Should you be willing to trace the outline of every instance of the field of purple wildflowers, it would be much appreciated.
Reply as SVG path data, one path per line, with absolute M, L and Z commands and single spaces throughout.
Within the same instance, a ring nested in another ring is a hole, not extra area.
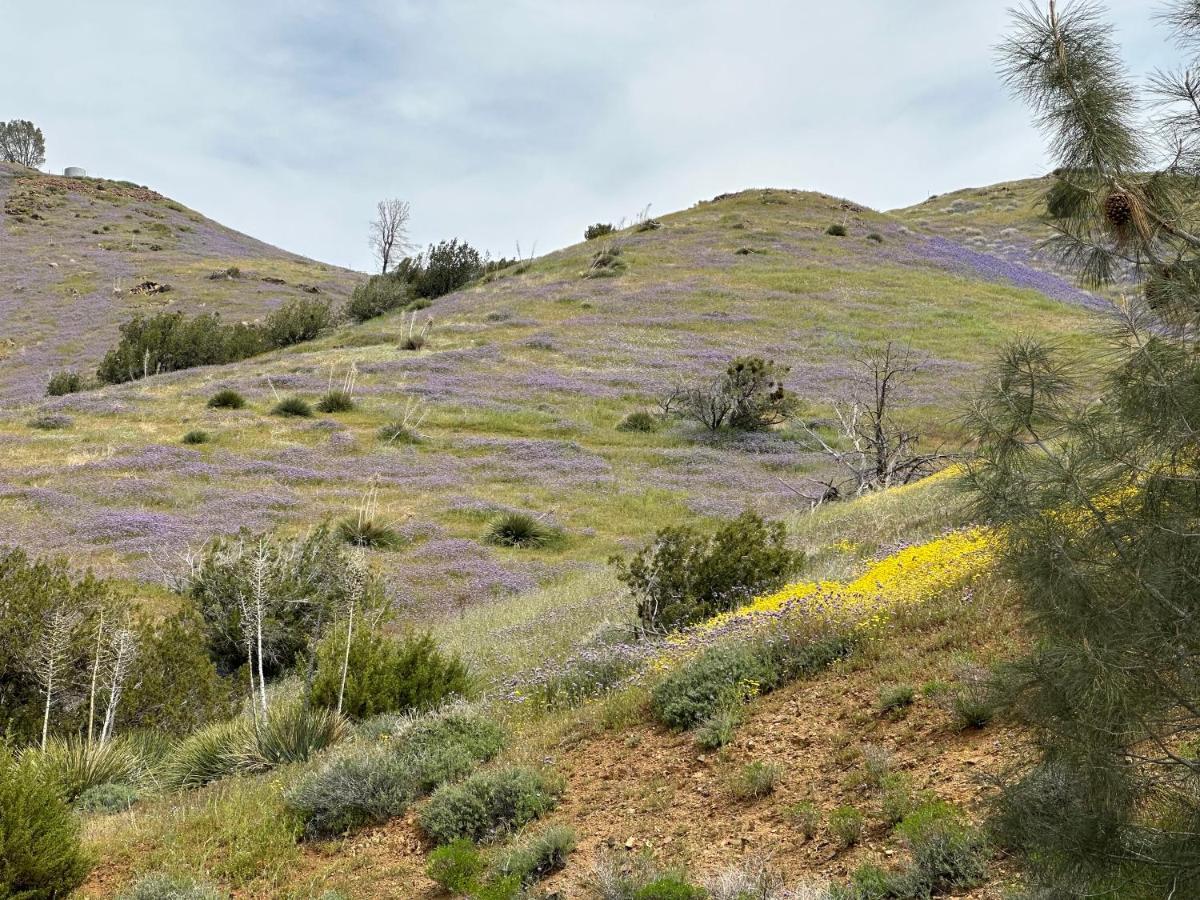
M 41 396 L 51 368 L 92 369 L 126 318 L 139 309 L 221 310 L 228 318 L 252 318 L 311 284 L 337 303 L 349 293 L 356 276 L 263 246 L 145 190 L 70 182 L 63 193 L 33 191 L 28 179 L 0 176 L 0 205 L 16 198 L 0 230 L 0 319 L 9 342 L 0 387 L 0 524 L 5 540 L 136 582 L 156 582 L 178 570 L 185 555 L 213 536 L 245 528 L 298 530 L 353 514 L 367 490 L 378 490 L 379 515 L 403 534 L 403 547 L 371 554 L 395 604 L 413 618 L 452 618 L 555 583 L 601 577 L 608 555 L 633 548 L 659 527 L 756 509 L 769 517 L 802 511 L 827 464 L 794 429 L 749 436 L 713 435 L 681 422 L 652 433 L 620 432 L 614 426 L 628 411 L 648 409 L 676 383 L 715 376 L 733 356 L 754 353 L 785 363 L 805 417 L 820 419 L 854 384 L 853 356 L 887 339 L 909 344 L 929 362 L 907 401 L 914 420 L 933 439 L 954 438 L 951 421 L 980 369 L 1006 339 L 1032 331 L 1086 343 L 1085 315 L 1098 301 L 1045 269 L 1034 255 L 1018 258 L 916 226 L 910 213 L 886 216 L 819 193 L 752 190 L 664 217 L 659 230 L 619 232 L 602 242 L 619 248 L 627 267 L 614 278 L 582 278 L 598 243 L 569 247 L 539 258 L 525 271 L 504 270 L 433 304 L 429 345 L 418 353 L 401 350 L 399 315 L 345 327 L 317 341 L 226 366 L 184 371 L 58 398 Z M 561 529 L 566 539 L 550 549 L 499 549 L 481 541 L 491 518 L 505 511 L 528 512 Z M 315 419 L 286 419 L 268 414 L 279 398 L 298 394 L 311 402 L 354 367 L 356 410 Z M 243 411 L 207 409 L 209 395 L 233 387 L 249 400 Z M 380 440 L 381 425 L 416 421 L 414 443 Z M 170 282 L 171 293 L 136 296 L 113 291 L 143 280 Z M 70 416 L 69 428 L 33 429 L 27 422 L 43 412 Z M 179 441 L 192 428 L 209 432 L 212 442 L 193 447 Z M 847 224 L 846 238 L 824 233 L 834 222 Z M 209 277 L 234 265 L 239 277 Z

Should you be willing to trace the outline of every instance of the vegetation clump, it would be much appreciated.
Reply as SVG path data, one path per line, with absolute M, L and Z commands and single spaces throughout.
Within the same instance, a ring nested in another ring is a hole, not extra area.
M 347 412 L 354 410 L 356 405 L 352 395 L 349 391 L 338 389 L 329 391 L 321 397 L 316 406 L 317 411 L 329 414 Z
M 612 223 L 596 223 L 586 228 L 584 234 L 585 240 L 592 240 L 612 233 L 616 230 Z
M 747 431 L 761 431 L 783 423 L 794 415 L 798 405 L 795 395 L 786 389 L 784 382 L 790 368 L 755 355 L 734 358 L 722 374 L 706 382 L 676 387 L 662 402 L 664 409 L 692 420 L 715 432 L 727 427 Z
M 182 438 L 182 443 L 192 445 L 207 443 L 211 441 L 211 436 L 207 431 L 196 429 L 186 432 Z
M 657 431 L 660 426 L 660 420 L 650 412 L 640 410 L 628 413 L 616 426 L 619 431 L 643 433 L 651 433 Z
M 207 402 L 207 407 L 215 409 L 241 409 L 245 407 L 246 403 L 245 399 L 238 391 L 231 389 L 221 389 L 213 395 Z
M 313 340 L 329 329 L 333 323 L 333 315 L 330 305 L 327 301 L 305 298 L 297 298 L 289 301 L 268 315 L 263 326 L 266 341 L 272 348 L 282 348 Z
M 414 294 L 409 283 L 394 273 L 372 276 L 367 281 L 356 286 L 345 308 L 346 316 L 356 322 L 361 323 L 377 317 L 391 311 L 407 307 L 413 299 Z
M 508 830 L 519 828 L 555 808 L 562 791 L 561 784 L 549 776 L 530 768 L 512 767 L 479 772 L 458 783 L 444 785 L 435 792 L 421 812 L 418 820 L 423 831 L 438 844 L 445 844 L 459 838 L 480 840 Z
M 485 541 L 498 546 L 518 548 L 546 548 L 561 540 L 561 533 L 556 529 L 546 525 L 529 514 L 514 512 L 505 514 L 492 523 L 485 536 Z
M 279 401 L 272 410 L 272 414 L 284 417 L 292 417 L 311 418 L 314 414 L 313 407 L 301 397 L 288 397 Z
M 52 374 L 47 384 L 46 396 L 60 396 L 78 392 L 84 389 L 84 379 L 79 373 L 73 370 L 63 370 Z
M 637 603 L 637 615 L 644 629 L 657 632 L 674 630 L 742 605 L 755 596 L 778 589 L 801 570 L 805 554 L 787 548 L 786 530 L 782 523 L 766 523 L 756 514 L 748 511 L 708 536 L 684 525 L 661 529 L 652 542 L 627 561 L 614 557 L 619 580 L 627 586 Z
M 828 226 L 825 232 L 828 236 L 844 237 L 848 235 L 848 228 L 843 224 L 834 223 Z

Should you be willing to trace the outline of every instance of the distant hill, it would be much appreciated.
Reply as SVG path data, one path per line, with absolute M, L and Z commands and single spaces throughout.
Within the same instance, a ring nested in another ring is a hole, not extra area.
M 142 308 L 218 309 L 232 317 L 251 316 L 310 283 L 335 300 L 346 294 L 354 275 L 286 254 L 221 227 L 142 188 L 10 174 L 3 183 L 5 202 L 30 211 L 7 214 L 1 267 L 13 365 L 5 389 L 29 403 L 0 417 L 0 524 L 8 539 L 42 550 L 68 550 L 79 563 L 144 580 L 178 567 L 181 553 L 217 533 L 282 525 L 297 529 L 353 513 L 366 491 L 377 487 L 382 512 L 409 540 L 404 550 L 380 555 L 395 599 L 415 609 L 446 611 L 591 567 L 664 525 L 735 513 L 748 504 L 771 516 L 806 508 L 829 464 L 795 428 L 737 437 L 678 423 L 654 433 L 622 432 L 614 427 L 628 411 L 651 408 L 676 383 L 711 379 L 737 354 L 760 354 L 791 366 L 788 382 L 814 421 L 830 415 L 827 401 L 850 390 L 855 356 L 889 339 L 911 345 L 929 361 L 907 402 L 915 422 L 934 439 L 950 437 L 965 396 L 1004 341 L 1024 332 L 1084 343 L 1094 298 L 1041 269 L 982 251 L 916 224 L 914 210 L 888 216 L 824 194 L 748 189 L 661 218 L 658 228 L 632 228 L 516 265 L 433 303 L 430 342 L 417 354 L 397 346 L 411 320 L 395 315 L 339 330 L 312 343 L 226 366 L 184 371 L 60 398 L 40 398 L 48 368 L 92 365 L 128 314 Z M 553 550 L 513 551 L 480 542 L 489 520 L 506 508 L 530 511 L 563 528 L 568 540 Z M 295 394 L 314 400 L 355 366 L 358 410 L 309 420 L 268 415 L 277 397 Z M 420 422 L 420 444 L 383 443 L 376 431 L 407 414 Z M 141 297 L 113 296 L 111 279 L 171 281 L 171 293 Z M 242 390 L 251 406 L 235 413 L 208 410 L 204 402 L 220 386 Z M 611 277 L 583 277 L 600 250 L 620 250 Z M 26 424 L 36 412 L 69 417 L 69 427 L 46 431 Z M 213 435 L 209 445 L 181 446 L 182 434 L 198 427 Z M 242 269 L 242 278 L 208 278 L 230 264 Z M 844 238 L 826 233 L 834 224 L 847 228 Z
M 0 399 L 31 400 L 43 392 L 50 371 L 70 367 L 89 372 L 115 338 L 119 324 L 138 312 L 171 309 L 218 312 L 232 320 L 255 319 L 288 298 L 314 288 L 338 303 L 351 291 L 356 274 L 288 253 L 221 225 L 149 189 L 126 182 L 48 175 L 13 164 L 0 163 Z M 138 293 L 136 287 L 145 281 L 171 286 L 167 293 Z M 239 270 L 239 277 L 211 277 L 232 268 Z

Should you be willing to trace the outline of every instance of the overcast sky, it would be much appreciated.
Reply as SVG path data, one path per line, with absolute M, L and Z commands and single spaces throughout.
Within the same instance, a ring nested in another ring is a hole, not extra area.
M 396 195 L 412 202 L 413 238 L 421 243 L 457 236 L 498 256 L 536 245 L 539 253 L 578 241 L 587 223 L 633 217 L 643 206 L 664 214 L 725 191 L 764 186 L 822 190 L 883 209 L 912 204 L 933 193 L 1040 174 L 1048 167 L 1041 138 L 996 79 L 993 47 L 1007 25 L 1006 0 L 323 0 L 70 0 L 54 4 L 0 0 L 5 62 L 0 80 L 0 119 L 30 118 L 44 128 L 51 172 L 76 164 L 94 174 L 144 183 L 233 227 L 298 253 L 363 270 L 372 267 L 365 231 L 377 199 Z M 1131 67 L 1140 73 L 1170 58 L 1147 0 L 1109 2 Z

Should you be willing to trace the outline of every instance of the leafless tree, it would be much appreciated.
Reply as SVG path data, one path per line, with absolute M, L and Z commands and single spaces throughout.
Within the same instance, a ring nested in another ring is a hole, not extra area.
M 942 452 L 940 448 L 927 452 L 918 452 L 921 436 L 901 421 L 897 411 L 913 378 L 925 364 L 908 349 L 889 341 L 880 352 L 855 359 L 860 373 L 848 400 L 832 403 L 837 423 L 837 437 L 828 441 L 813 424 L 803 424 L 802 428 L 819 449 L 849 475 L 849 479 L 832 478 L 818 483 L 825 488 L 821 501 L 838 499 L 847 495 L 857 495 L 910 482 L 931 473 L 939 463 L 953 458 L 953 454 Z
M 34 671 L 45 693 L 45 703 L 40 748 L 45 749 L 48 739 L 51 710 L 56 693 L 61 689 L 62 669 L 66 661 L 73 633 L 78 623 L 79 616 L 76 612 L 57 607 L 49 612 L 45 619 L 35 661 Z
M 113 632 L 109 645 L 108 698 L 99 742 L 104 745 L 112 736 L 114 730 L 116 713 L 123 691 L 126 679 L 133 664 L 137 649 L 136 639 L 132 630 L 126 627 L 120 627 Z
M 410 204 L 398 198 L 378 201 L 376 217 L 370 224 L 369 242 L 375 256 L 381 264 L 381 272 L 386 274 L 392 262 L 407 254 L 412 247 L 409 240 L 408 229 L 410 217 Z

